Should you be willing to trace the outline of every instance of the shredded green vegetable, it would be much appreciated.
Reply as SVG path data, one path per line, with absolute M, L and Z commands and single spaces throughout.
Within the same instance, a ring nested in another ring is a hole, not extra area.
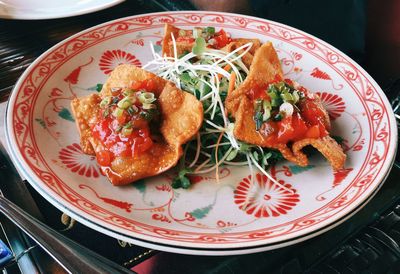
M 174 37 L 172 37 L 175 52 L 174 57 L 161 56 L 152 49 L 154 59 L 147 64 L 143 68 L 153 72 L 161 77 L 173 82 L 180 88 L 194 95 L 202 102 L 204 111 L 204 122 L 196 138 L 185 145 L 178 176 L 173 180 L 173 187 L 189 188 L 190 182 L 186 174 L 202 174 L 214 171 L 221 165 L 248 166 L 251 174 L 253 171 L 253 165 L 277 184 L 286 189 L 267 173 L 266 167 L 282 158 L 281 152 L 245 143 L 236 139 L 233 134 L 234 121 L 225 114 L 224 102 L 226 97 L 231 73 L 235 73 L 235 89 L 241 84 L 249 72 L 240 58 L 250 50 L 252 43 L 246 44 L 229 53 L 211 48 L 207 46 L 204 38 L 198 36 L 192 51 L 184 55 L 178 55 Z M 264 119 L 268 119 L 266 112 L 271 106 L 260 101 L 260 110 L 257 118 L 259 127 Z M 215 32 L 215 29 L 205 29 L 204 32 L 208 33 Z M 276 100 L 282 100 L 276 89 Z M 228 66 L 230 71 L 225 70 Z

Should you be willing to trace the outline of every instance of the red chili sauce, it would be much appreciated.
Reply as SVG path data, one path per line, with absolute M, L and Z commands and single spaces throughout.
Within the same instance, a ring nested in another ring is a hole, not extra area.
M 328 135 L 328 131 L 325 114 L 323 111 L 313 98 L 313 95 L 308 92 L 303 86 L 296 89 L 300 95 L 300 99 L 296 104 L 292 115 L 287 115 L 283 114 L 278 120 L 274 119 L 279 112 L 279 107 L 271 110 L 271 118 L 264 122 L 259 130 L 260 133 L 267 136 L 267 142 L 271 144 L 281 143 L 285 144 L 292 141 L 297 141 L 306 138 L 321 138 Z M 266 100 L 270 101 L 271 99 L 266 91 L 269 85 L 265 86 L 254 86 L 248 94 L 249 98 L 253 102 L 258 99 Z M 293 82 L 288 79 L 283 80 L 289 85 L 293 87 Z M 277 77 L 271 84 L 275 84 L 282 81 Z
M 113 88 L 110 103 L 101 105 L 101 110 L 99 114 L 98 121 L 92 128 L 92 136 L 101 142 L 104 148 L 96 154 L 99 165 L 105 167 L 109 167 L 115 157 L 136 157 L 149 150 L 153 144 L 150 134 L 150 122 L 156 118 L 157 114 L 157 110 L 156 106 L 152 101 L 150 110 L 148 104 L 142 102 L 139 98 L 141 93 L 154 94 L 155 84 L 152 79 L 139 82 L 134 82 L 128 89 L 124 88 Z M 129 103 L 121 107 L 117 104 L 123 100 L 127 100 L 128 97 Z

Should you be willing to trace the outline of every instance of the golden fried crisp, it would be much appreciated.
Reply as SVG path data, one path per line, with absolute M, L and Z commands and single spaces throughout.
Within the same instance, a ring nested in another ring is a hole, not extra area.
M 343 151 L 340 145 L 333 139 L 329 136 L 324 136 L 326 137 L 315 139 L 311 138 L 307 138 L 296 142 L 292 144 L 292 150 L 296 158 L 299 159 L 306 158 L 306 155 L 301 151 L 305 146 L 310 145 L 317 149 L 330 163 L 334 170 L 338 170 L 343 168 L 346 160 L 346 156 Z
M 194 44 L 194 39 L 190 40 L 186 40 L 176 41 L 179 36 L 191 38 L 189 37 L 192 37 L 192 31 L 190 30 L 185 30 L 177 28 L 172 25 L 168 24 L 165 24 L 164 31 L 164 37 L 162 43 L 162 55 L 165 56 L 171 57 L 175 57 L 172 36 L 173 36 L 176 42 L 177 56 L 178 57 L 186 52 L 191 52 Z M 183 34 L 185 35 L 179 35 L 181 34 L 179 33 Z
M 228 95 L 225 101 L 225 106 L 227 111 L 231 117 L 235 118 L 234 135 L 237 139 L 248 143 L 279 150 L 285 159 L 302 166 L 308 165 L 308 157 L 300 150 L 309 144 L 319 150 L 328 160 L 334 169 L 338 169 L 343 168 L 346 158 L 341 147 L 332 138 L 328 136 L 321 138 L 306 138 L 293 143 L 289 149 L 288 144 L 276 143 L 272 143 L 262 129 L 257 131 L 255 122 L 253 118 L 254 114 L 254 107 L 251 99 L 250 92 L 253 86 L 263 87 L 267 87 L 269 83 L 273 82 L 277 79 L 283 80 L 283 74 L 278 57 L 272 43 L 269 42 L 262 45 L 255 54 L 250 68 L 250 72 L 242 85 Z M 308 92 L 308 100 L 312 100 L 321 111 L 325 117 L 322 122 L 327 130 L 330 130 L 330 122 L 328 114 L 321 104 L 319 97 L 315 94 Z M 299 107 L 301 112 L 303 106 L 300 102 Z
M 177 57 L 187 52 L 191 52 L 194 44 L 193 34 L 193 30 L 186 30 L 177 28 L 170 24 L 166 24 L 164 30 L 164 36 L 162 46 L 162 56 L 174 57 L 174 51 L 172 39 L 172 34 L 176 42 Z M 229 53 L 242 46 L 247 43 L 252 42 L 253 44 L 251 48 L 247 53 L 242 56 L 242 60 L 245 65 L 249 68 L 252 61 L 255 53 L 261 44 L 259 39 L 233 38 L 232 41 L 222 48 L 221 50 Z M 242 50 L 238 52 L 238 55 L 244 51 Z M 182 39 L 178 39 L 179 36 Z
M 175 165 L 182 154 L 182 150 L 181 145 L 189 140 L 198 132 L 203 120 L 203 109 L 202 105 L 194 96 L 179 89 L 173 84 L 153 74 L 131 65 L 119 65 L 111 74 L 99 95 L 94 94 L 81 98 L 74 99 L 72 103 L 72 109 L 76 120 L 80 135 L 82 148 L 85 153 L 92 154 L 104 150 L 102 143 L 91 135 L 91 127 L 98 121 L 99 103 L 103 97 L 109 94 L 112 87 L 123 87 L 130 86 L 132 81 L 140 81 L 151 78 L 157 81 L 157 87 L 154 92 L 156 96 L 161 116 L 160 133 L 162 137 L 160 140 L 154 142 L 150 149 L 134 157 L 122 157 L 118 156 L 113 159 L 109 167 L 100 166 L 102 170 L 109 179 L 113 185 L 122 185 L 130 183 L 140 179 L 156 175 L 161 173 L 169 169 Z
M 221 49 L 221 50 L 229 53 L 246 44 L 251 42 L 253 44 L 249 51 L 245 54 L 244 54 L 241 59 L 248 69 L 249 68 L 253 60 L 255 52 L 260 48 L 261 44 L 259 40 L 257 39 L 252 39 L 239 38 L 235 39 L 232 39 L 232 42 L 231 42 Z M 237 55 L 243 54 L 243 50 L 239 50 L 241 51 L 238 51 Z
M 225 106 L 228 112 L 234 117 L 238 112 L 239 107 L 244 98 L 242 97 L 245 95 L 247 96 L 250 90 L 255 86 L 265 86 L 272 82 L 275 78 L 283 79 L 283 74 L 279 59 L 273 46 L 271 42 L 267 42 L 260 47 L 256 52 L 254 56 L 253 61 L 250 67 L 250 72 L 247 76 L 244 82 L 238 88 L 228 95 L 225 101 Z M 250 126 L 255 126 L 254 120 Z M 251 111 L 253 111 L 253 107 L 250 107 Z M 242 109 L 246 109 L 243 106 Z

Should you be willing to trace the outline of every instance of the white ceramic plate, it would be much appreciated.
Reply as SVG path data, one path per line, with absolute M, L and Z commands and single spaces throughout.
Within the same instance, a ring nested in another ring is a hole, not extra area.
M 232 14 L 196 11 L 147 14 L 120 19 L 88 29 L 58 44 L 46 52 L 29 67 L 17 83 L 10 99 L 7 112 L 7 139 L 14 163 L 36 190 L 57 207 L 79 221 L 101 232 L 129 242 L 161 250 L 191 254 L 223 255 L 256 252 L 275 248 L 298 242 L 319 234 L 344 221 L 364 205 L 378 190 L 391 168 L 397 143 L 397 128 L 391 108 L 383 92 L 370 76 L 351 59 L 330 45 L 308 34 L 284 25 L 262 19 Z M 286 76 L 319 93 L 332 118 L 334 134 L 344 137 L 348 159 L 344 170 L 335 173 L 321 156 L 312 156 L 309 167 L 301 168 L 285 161 L 269 171 L 295 193 L 284 191 L 257 173 L 256 184 L 250 186 L 248 168 L 221 168 L 220 183 L 216 184 L 213 174 L 191 178 L 195 182 L 190 190 L 173 190 L 170 186 L 172 176 L 167 174 L 124 187 L 113 187 L 100 173 L 94 158 L 82 153 L 69 105 L 74 96 L 81 96 L 94 92 L 96 84 L 103 83 L 112 69 L 121 62 L 142 65 L 151 59 L 149 43 L 153 42 L 159 51 L 163 32 L 163 25 L 167 22 L 186 29 L 195 26 L 211 26 L 222 28 L 235 37 L 259 38 L 263 42 L 271 40 L 277 49 Z M 252 204 L 245 210 L 240 209 L 248 196 Z
M 9 19 L 50 19 L 67 17 L 85 14 L 108 8 L 124 1 L 125 0 L 59 0 L 55 1 L 41 0 L 0 0 L 0 18 Z

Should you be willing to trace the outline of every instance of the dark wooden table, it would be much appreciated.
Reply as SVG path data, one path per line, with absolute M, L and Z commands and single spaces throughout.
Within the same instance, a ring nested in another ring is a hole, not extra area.
M 296 245 L 272 251 L 248 255 L 218 257 L 180 255 L 163 252 L 157 252 L 134 246 L 121 247 L 116 240 L 101 234 L 79 224 L 64 234 L 101 254 L 127 267 L 131 267 L 140 273 L 271 273 L 279 272 L 286 273 L 308 272 L 313 273 L 339 273 L 343 272 L 354 273 L 362 271 L 377 273 L 391 270 L 395 273 L 400 267 L 400 199 L 399 168 L 393 168 L 385 184 L 375 197 L 357 214 L 339 226 L 322 235 Z M 60 19 L 30 21 L 22 20 L 0 20 L 0 101 L 5 102 L 19 76 L 40 54 L 58 42 L 84 29 L 113 19 L 131 15 L 159 11 L 192 8 L 187 2 L 177 3 L 165 1 L 152 1 L 127 1 L 109 9 L 86 15 Z M 396 67 L 391 69 L 390 75 L 385 77 L 379 69 L 383 65 L 370 55 L 361 64 L 378 79 L 390 98 L 398 96 L 400 89 L 400 72 Z M 48 224 L 57 229 L 64 228 L 60 221 L 61 213 L 49 204 L 31 188 L 31 194 Z M 376 50 L 369 48 L 370 52 Z

